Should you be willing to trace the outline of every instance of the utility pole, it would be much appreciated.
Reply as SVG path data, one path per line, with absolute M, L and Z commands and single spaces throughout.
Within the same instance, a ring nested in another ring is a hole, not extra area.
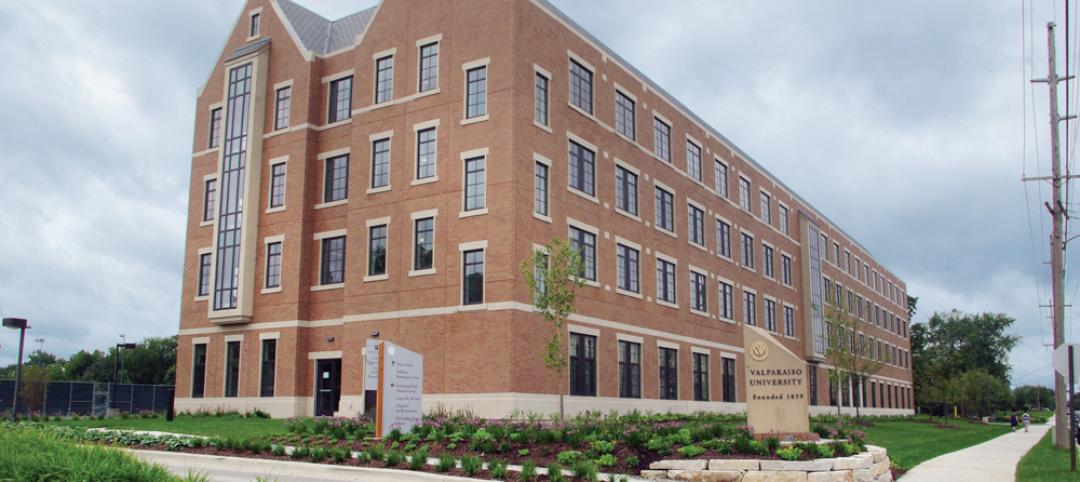
M 1058 82 L 1071 80 L 1072 76 L 1059 77 L 1056 72 L 1055 31 L 1055 24 L 1050 21 L 1047 25 L 1048 39 L 1048 77 L 1044 79 L 1033 79 L 1032 82 L 1047 83 L 1049 88 L 1052 175 L 1049 179 L 1052 185 L 1052 203 L 1046 206 L 1053 218 L 1052 233 L 1050 243 L 1053 317 L 1053 342 L 1055 349 L 1064 343 L 1064 266 L 1065 252 L 1064 227 L 1067 216 L 1062 200 L 1062 184 L 1066 181 L 1061 174 L 1059 130 L 1059 123 L 1075 116 L 1060 116 L 1058 112 Z M 1066 448 L 1070 446 L 1068 406 L 1066 395 L 1067 385 L 1065 378 L 1055 372 L 1055 447 Z

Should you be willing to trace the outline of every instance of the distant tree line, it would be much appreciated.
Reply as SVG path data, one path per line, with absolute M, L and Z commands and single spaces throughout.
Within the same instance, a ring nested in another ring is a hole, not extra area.
M 117 382 L 140 384 L 174 384 L 176 359 L 177 339 L 174 337 L 148 338 L 136 344 L 135 349 L 119 350 L 120 360 L 116 358 L 118 351 L 114 348 L 91 351 L 81 350 L 67 359 L 39 350 L 32 351 L 24 361 L 23 376 L 28 382 L 63 381 L 113 382 L 114 363 L 118 370 Z M 15 379 L 16 364 L 0 368 L 0 379 Z
M 1036 392 L 1043 406 L 1053 405 L 1052 396 L 1036 391 L 1043 387 L 1021 387 L 1010 391 L 1010 369 L 1007 357 L 1021 337 L 1006 333 L 1015 322 L 1015 318 L 999 313 L 968 314 L 953 310 L 947 313 L 935 313 L 925 322 L 912 325 L 911 330 L 912 364 L 917 404 L 924 408 L 945 407 L 950 415 L 954 407 L 961 416 L 979 416 L 992 415 L 995 411 L 1035 406 Z

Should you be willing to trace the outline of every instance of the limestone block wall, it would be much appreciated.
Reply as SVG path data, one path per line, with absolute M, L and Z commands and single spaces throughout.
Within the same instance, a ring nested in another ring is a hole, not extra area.
M 867 446 L 867 452 L 853 456 L 799 461 L 744 459 L 688 459 L 663 460 L 652 463 L 649 470 L 643 470 L 641 475 L 647 479 L 693 482 L 892 482 L 891 463 L 884 448 L 875 446 Z

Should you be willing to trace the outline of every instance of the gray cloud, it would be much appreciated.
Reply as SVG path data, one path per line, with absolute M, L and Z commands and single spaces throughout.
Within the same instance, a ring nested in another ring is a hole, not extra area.
M 1044 342 L 1049 341 L 1048 326 L 1036 306 L 1047 295 L 1044 265 L 1034 267 L 1023 186 L 1020 182 L 1024 113 L 1020 10 L 1010 1 L 985 2 L 977 10 L 962 2 L 715 2 L 700 0 L 676 3 L 635 0 L 574 2 L 554 0 L 558 6 L 739 145 L 855 237 L 909 284 L 909 292 L 921 297 L 919 321 L 935 310 L 1003 311 L 1019 318 L 1015 331 L 1026 338 L 1013 357 L 1015 383 L 1049 382 Z M 111 344 L 122 331 L 135 338 L 176 332 L 195 96 L 241 7 L 241 1 L 115 2 L 0 2 L 0 73 L 6 84 L 0 95 L 0 139 L 0 252 L 0 314 L 30 316 L 49 350 L 61 353 Z M 333 18 L 372 5 L 372 1 L 300 0 L 316 11 Z M 1046 258 L 1037 186 L 1030 186 L 1033 200 L 1027 207 L 1035 226 L 1036 263 Z M 1045 75 L 1043 23 L 1052 13 L 1036 11 L 1035 76 Z M 1045 94 L 1039 86 L 1034 99 L 1040 136 L 1045 136 Z M 0 363 L 12 362 L 13 336 L 0 333 Z M 1028 158 L 1035 157 L 1028 111 Z M 1045 171 L 1045 139 L 1038 139 Z

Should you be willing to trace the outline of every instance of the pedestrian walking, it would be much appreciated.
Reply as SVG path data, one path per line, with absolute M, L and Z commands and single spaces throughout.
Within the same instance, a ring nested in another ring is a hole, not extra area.
M 1029 431 L 1030 417 L 1029 413 L 1025 412 L 1024 412 L 1022 416 L 1024 431 L 1027 432 Z
M 1017 415 L 1015 411 L 1013 411 L 1010 416 L 1010 422 L 1011 430 L 1014 431 L 1017 429 L 1018 423 L 1018 419 Z

